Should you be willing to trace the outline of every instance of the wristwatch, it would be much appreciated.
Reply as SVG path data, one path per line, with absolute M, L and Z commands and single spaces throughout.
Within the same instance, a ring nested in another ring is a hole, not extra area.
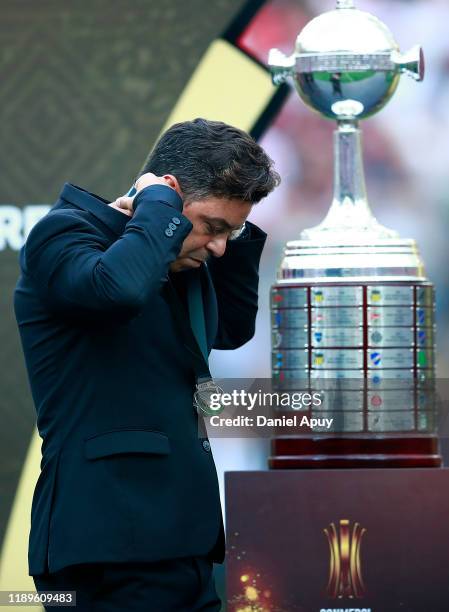
M 243 238 L 247 236 L 249 232 L 249 231 L 245 221 L 241 226 L 241 227 L 235 230 L 234 230 L 230 233 L 229 240 L 233 241 L 234 240 L 241 238 Z

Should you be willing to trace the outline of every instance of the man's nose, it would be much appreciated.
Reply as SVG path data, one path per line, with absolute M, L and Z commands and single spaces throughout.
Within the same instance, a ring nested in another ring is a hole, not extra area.
M 221 257 L 225 252 L 227 244 L 227 236 L 218 236 L 213 239 L 209 241 L 206 247 L 211 254 L 215 257 Z

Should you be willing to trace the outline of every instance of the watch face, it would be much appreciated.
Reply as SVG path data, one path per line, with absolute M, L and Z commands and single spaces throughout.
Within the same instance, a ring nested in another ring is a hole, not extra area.
M 236 230 L 234 230 L 230 233 L 229 240 L 234 240 L 242 236 L 244 233 L 246 229 L 246 222 L 244 222 L 241 227 Z

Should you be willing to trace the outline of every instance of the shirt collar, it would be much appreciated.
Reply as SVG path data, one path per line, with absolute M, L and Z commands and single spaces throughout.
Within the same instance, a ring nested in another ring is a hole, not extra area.
M 115 233 L 120 236 L 124 231 L 127 223 L 130 219 L 130 217 L 108 205 L 110 202 L 75 185 L 66 182 L 60 194 L 60 198 L 84 210 L 89 211 Z

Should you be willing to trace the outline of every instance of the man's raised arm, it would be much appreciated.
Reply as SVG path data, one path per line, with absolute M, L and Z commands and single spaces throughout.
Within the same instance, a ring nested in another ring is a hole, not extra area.
M 52 211 L 33 228 L 21 253 L 22 271 L 31 277 L 39 294 L 51 310 L 70 315 L 117 314 L 122 315 L 136 315 L 152 294 L 158 291 L 172 261 L 176 259 L 185 238 L 192 228 L 190 221 L 181 214 L 182 200 L 175 190 L 162 184 L 156 184 L 143 188 L 134 198 L 134 214 L 127 223 L 123 234 L 112 244 L 92 221 L 88 214 L 80 215 L 78 210 L 62 208 Z M 167 231 L 168 224 L 176 223 L 176 231 Z
M 244 344 L 251 339 L 255 331 L 255 322 L 258 306 L 259 263 L 267 235 L 252 223 L 246 222 L 248 236 L 229 241 L 224 255 L 219 258 L 212 258 L 208 263 L 208 268 L 212 278 L 216 292 L 218 309 L 218 331 L 213 348 L 220 349 L 234 349 Z

